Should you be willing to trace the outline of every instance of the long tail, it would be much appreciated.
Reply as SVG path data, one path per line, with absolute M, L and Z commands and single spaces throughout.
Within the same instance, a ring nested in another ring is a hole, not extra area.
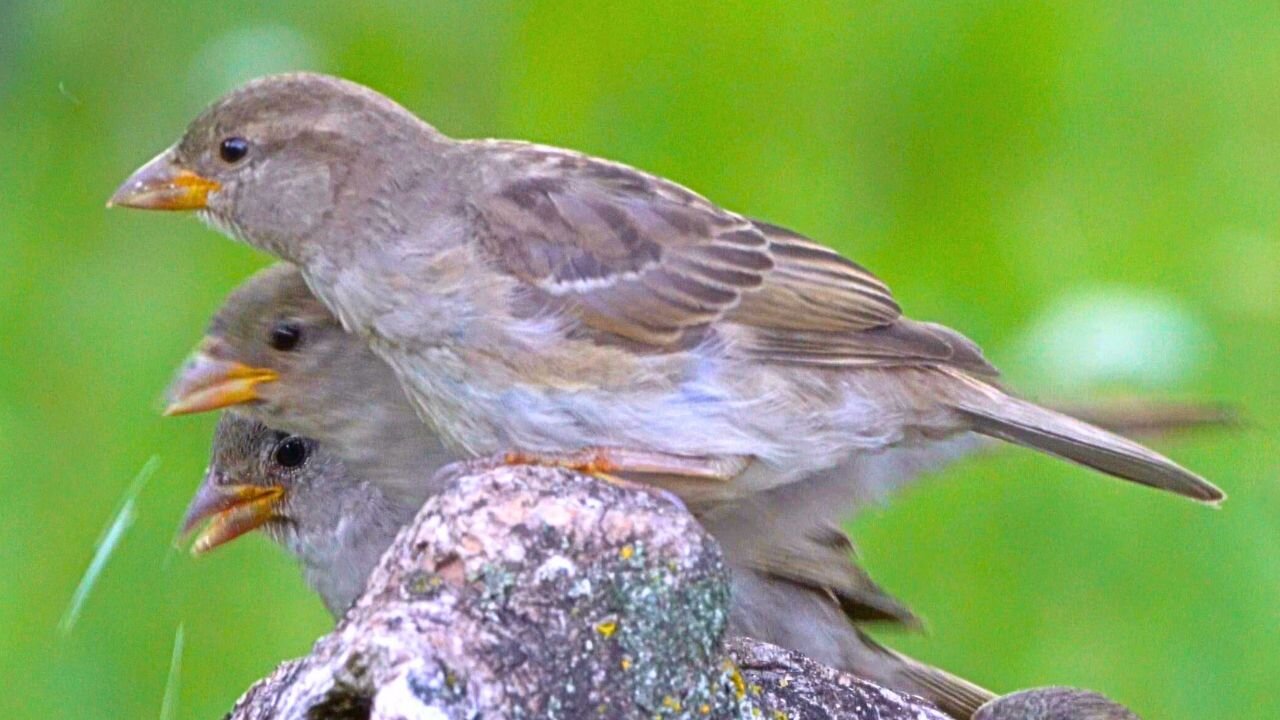
M 1008 395 L 978 380 L 956 374 L 971 391 L 949 404 L 953 409 L 967 419 L 973 431 L 1038 450 L 1130 481 L 1176 493 L 1209 504 L 1219 504 L 1226 495 L 1210 482 L 1161 455 L 1139 444 L 1069 416 Z
M 1101 402 L 1064 404 L 1048 402 L 1043 405 L 1066 415 L 1130 438 L 1151 438 L 1210 429 L 1238 429 L 1246 424 L 1237 408 L 1223 404 L 1186 402 L 1167 402 L 1134 398 Z
M 948 715 L 959 720 L 969 720 L 980 707 L 996 697 L 991 691 L 941 669 L 928 665 L 878 643 L 863 632 L 859 631 L 860 640 L 866 645 L 867 651 L 881 658 L 875 665 L 880 669 L 880 677 L 867 678 L 894 689 L 903 690 L 926 698 Z
M 800 653 L 816 661 L 893 690 L 923 696 L 956 720 L 968 720 L 979 707 L 995 697 L 992 693 L 969 681 L 880 645 L 861 629 L 866 619 L 902 620 L 887 614 L 875 603 L 867 604 L 866 599 L 878 591 L 873 587 L 856 587 L 851 595 L 840 596 L 835 588 L 819 586 L 818 579 L 793 570 L 784 575 L 774 574 L 777 568 L 772 566 L 761 569 L 739 564 L 728 557 L 734 580 L 730 632 L 763 640 Z M 849 556 L 840 564 L 855 565 Z

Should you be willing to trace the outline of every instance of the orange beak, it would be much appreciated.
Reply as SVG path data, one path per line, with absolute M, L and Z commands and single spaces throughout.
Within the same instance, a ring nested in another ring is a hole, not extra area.
M 203 554 L 231 541 L 277 517 L 276 508 L 285 495 L 284 487 L 278 485 L 264 486 L 244 484 L 220 484 L 218 476 L 210 472 L 190 503 L 183 521 L 181 532 L 186 535 L 207 519 L 208 523 L 196 537 L 191 549 L 194 555 Z
M 257 385 L 277 380 L 280 374 L 270 369 L 253 367 L 239 362 L 219 359 L 210 352 L 215 344 L 207 339 L 185 365 L 169 391 L 170 403 L 163 413 L 168 416 L 205 412 L 259 400 Z
M 180 166 L 175 159 L 173 149 L 163 152 L 133 173 L 117 190 L 107 202 L 107 207 L 117 206 L 141 209 L 179 211 L 199 210 L 206 207 L 209 193 L 217 191 L 221 186 L 218 182 L 203 177 Z

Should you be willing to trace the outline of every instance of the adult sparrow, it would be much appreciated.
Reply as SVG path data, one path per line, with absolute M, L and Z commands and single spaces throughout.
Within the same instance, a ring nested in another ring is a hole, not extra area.
M 216 228 L 297 265 L 314 294 L 391 366 L 419 413 L 453 451 L 471 456 L 508 452 L 512 461 L 551 461 L 648 478 L 694 503 L 732 500 L 836 470 L 869 453 L 975 432 L 1027 446 L 1126 479 L 1215 504 L 1225 496 L 1213 484 L 1139 444 L 1005 393 L 977 346 L 952 329 L 906 319 L 886 285 L 864 268 L 797 233 L 723 209 L 680 185 L 620 164 L 563 149 L 512 141 L 450 139 L 379 93 L 347 81 L 311 73 L 260 78 L 230 92 L 197 117 L 178 142 L 142 167 L 118 189 L 109 204 L 151 209 L 194 210 Z

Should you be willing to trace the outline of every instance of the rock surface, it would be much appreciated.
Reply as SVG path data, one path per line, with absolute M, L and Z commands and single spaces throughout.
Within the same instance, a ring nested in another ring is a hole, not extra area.
M 724 640 L 728 609 L 728 576 L 717 545 L 682 507 L 651 492 L 615 485 L 559 469 L 529 466 L 488 468 L 477 465 L 461 473 L 449 490 L 428 502 L 413 523 L 403 530 L 370 579 L 367 591 L 331 633 L 318 640 L 309 656 L 286 663 L 242 696 L 228 718 L 451 720 L 455 718 L 853 718 L 947 720 L 945 716 L 921 700 L 880 688 L 771 645 L 745 639 Z

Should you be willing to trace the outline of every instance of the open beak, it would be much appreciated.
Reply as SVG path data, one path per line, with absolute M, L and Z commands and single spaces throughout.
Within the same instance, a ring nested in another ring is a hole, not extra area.
M 169 404 L 164 413 L 165 417 L 210 411 L 253 401 L 260 399 L 257 388 L 259 384 L 277 380 L 279 376 L 275 370 L 254 367 L 234 361 L 220 359 L 212 355 L 207 349 L 210 344 L 207 340 L 185 365 L 169 391 Z
M 205 178 L 180 166 L 177 162 L 171 147 L 134 172 L 116 191 L 107 202 L 107 207 L 117 206 L 142 209 L 179 211 L 184 210 L 198 210 L 206 207 L 209 193 L 217 191 L 221 186 L 216 181 Z
M 192 546 L 192 553 L 197 555 L 203 554 L 263 525 L 277 516 L 276 509 L 285 494 L 284 488 L 278 485 L 266 486 L 243 484 L 220 484 L 211 472 L 190 503 L 183 521 L 181 533 L 185 535 L 190 533 L 199 525 L 207 520 L 207 525 L 196 537 Z

